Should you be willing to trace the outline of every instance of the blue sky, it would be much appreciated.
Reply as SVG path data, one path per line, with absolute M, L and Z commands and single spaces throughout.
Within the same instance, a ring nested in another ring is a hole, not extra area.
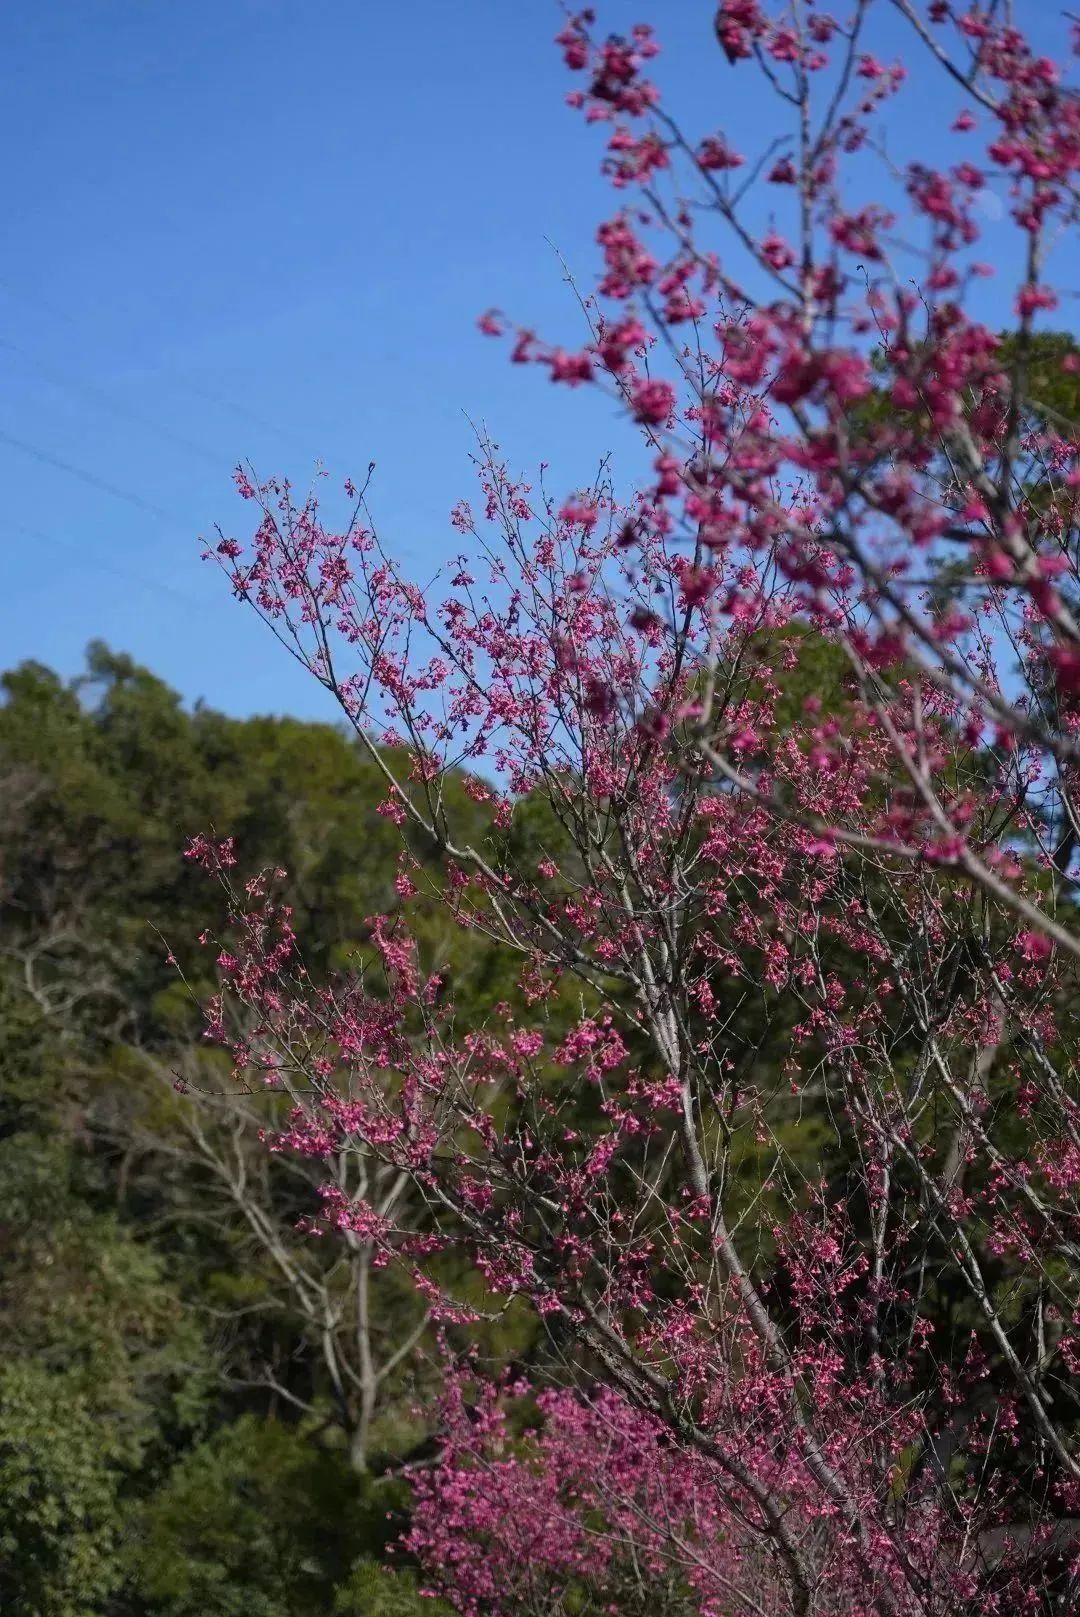
M 612 202 L 597 173 L 600 143 L 562 103 L 568 80 L 551 40 L 560 12 L 545 0 L 220 0 L 8 0 L 0 26 L 7 71 L 0 121 L 8 163 L 5 186 L 7 251 L 0 265 L 0 643 L 4 667 L 30 655 L 72 674 L 93 636 L 134 654 L 184 693 L 235 713 L 274 710 L 330 716 L 322 697 L 198 558 L 197 535 L 247 516 L 230 489 L 230 469 L 240 458 L 303 483 L 320 457 L 338 482 L 377 463 L 372 503 L 385 541 L 426 575 L 455 541 L 446 513 L 471 488 L 469 418 L 484 420 L 517 466 L 549 460 L 566 483 L 590 474 L 601 451 L 633 444 L 598 397 L 552 390 L 538 371 L 509 367 L 504 349 L 476 333 L 475 316 L 494 303 L 553 335 L 578 336 L 579 322 L 553 247 L 588 281 L 593 227 Z M 662 7 L 601 0 L 602 22 L 617 29 L 651 12 L 667 45 L 662 71 L 702 123 L 767 138 L 752 76 L 728 69 L 711 38 L 709 4 L 672 0 Z M 936 72 L 919 69 L 936 104 L 955 99 Z

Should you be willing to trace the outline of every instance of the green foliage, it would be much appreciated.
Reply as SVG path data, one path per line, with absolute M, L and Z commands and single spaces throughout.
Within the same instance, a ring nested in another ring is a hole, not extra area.
M 118 1456 L 108 1428 L 102 1426 L 74 1378 L 22 1359 L 0 1367 L 0 1607 L 7 1617 L 93 1617 L 104 1610 L 121 1580 L 118 1550 L 120 1527 Z
M 1013 332 L 1002 337 L 1000 352 L 1002 369 L 1009 373 L 1022 362 L 1030 413 L 1052 425 L 1064 423 L 1074 426 L 1080 421 L 1080 373 L 1064 369 L 1063 360 L 1078 353 L 1076 339 L 1072 332 L 1044 332 L 1032 333 L 1022 351 L 1020 338 Z
M 376 811 L 386 792 L 381 773 L 352 736 L 331 726 L 272 717 L 235 720 L 202 707 L 186 711 L 175 692 L 129 658 L 92 645 L 84 675 L 66 683 L 40 664 L 26 663 L 0 680 L 0 1390 L 0 1608 L 6 1617 L 294 1617 L 334 1612 L 406 1617 L 439 1610 L 418 1595 L 415 1579 L 386 1565 L 386 1545 L 404 1522 L 408 1490 L 377 1477 L 380 1453 L 407 1454 L 427 1439 L 410 1360 L 385 1383 L 369 1439 L 370 1470 L 356 1469 L 312 1324 L 291 1311 L 278 1267 L 204 1160 L 178 1151 L 190 1102 L 173 1092 L 168 1071 L 199 1046 L 198 998 L 212 985 L 213 951 L 198 947 L 197 934 L 224 914 L 221 894 L 182 857 L 187 837 L 207 829 L 236 838 L 242 878 L 268 865 L 284 865 L 306 964 L 315 976 L 365 957 L 368 916 L 395 909 L 399 831 Z M 461 1016 L 474 1026 L 516 991 L 517 960 L 456 927 L 440 905 L 441 850 L 415 835 L 416 880 L 431 896 L 415 905 L 425 961 L 445 975 Z M 294 1224 L 319 1209 L 313 1184 L 267 1153 L 252 1125 L 241 1137 L 207 1113 L 210 1148 L 236 1142 L 286 1252 L 303 1253 L 334 1296 L 349 1282 L 333 1244 L 304 1241 Z M 393 1345 L 414 1330 L 417 1302 L 395 1275 L 381 1275 L 371 1297 L 378 1329 Z M 533 1327 L 515 1316 L 489 1332 L 491 1354 L 524 1351 Z M 443 790 L 474 841 L 484 837 L 484 818 L 455 778 Z M 227 1082 L 205 1053 L 198 1057 L 211 1090 Z M 166 939 L 186 979 L 166 962 Z M 272 1123 L 268 1103 L 254 1123 Z
M 450 1609 L 443 1601 L 424 1597 L 415 1574 L 410 1571 L 392 1571 L 379 1561 L 365 1557 L 357 1562 L 345 1583 L 338 1589 L 331 1609 L 335 1617 L 418 1617 L 450 1617 Z
M 386 1552 L 408 1510 L 407 1490 L 379 1476 L 387 1461 L 425 1454 L 431 1371 L 407 1355 L 392 1371 L 358 1447 L 348 1403 L 329 1371 L 316 1318 L 303 1316 L 281 1273 L 297 1265 L 352 1319 L 348 1287 L 357 1280 L 337 1243 L 306 1240 L 295 1226 L 320 1208 L 313 1176 L 260 1143 L 281 1105 L 266 1095 L 246 1112 L 194 1105 L 172 1089 L 170 1071 L 183 1062 L 213 1094 L 229 1092 L 228 1066 L 199 1044 L 198 1000 L 212 984 L 214 951 L 198 947 L 197 934 L 223 914 L 221 894 L 182 857 L 186 837 L 208 829 L 236 838 L 240 877 L 282 863 L 311 975 L 369 960 L 369 916 L 396 909 L 399 833 L 377 809 L 386 792 L 380 770 L 351 736 L 331 726 L 185 710 L 174 692 L 130 659 L 93 646 L 84 678 L 66 684 L 36 663 L 4 675 L 0 720 L 0 1399 L 0 1611 L 26 1617 L 435 1617 L 439 1610 Z M 821 1179 L 849 1201 L 858 1178 L 833 1127 L 818 1129 L 781 1074 L 795 1010 L 763 985 L 754 993 L 717 978 L 733 1005 L 728 1037 L 739 1083 L 759 1095 L 764 1135 L 743 1129 L 708 1142 L 724 1165 L 732 1210 L 755 1268 L 770 1270 L 778 1197 Z M 439 901 L 445 866 L 440 848 L 416 835 L 410 844 L 422 897 L 409 908 L 427 969 L 442 973 L 462 1027 L 480 1027 L 499 1001 L 515 1001 L 520 960 L 458 926 Z M 771 667 L 778 724 L 798 718 L 811 694 L 832 714 L 854 675 L 838 650 L 797 624 L 749 644 L 736 666 L 717 669 L 716 705 L 734 702 Z M 533 872 L 542 853 L 555 861 L 549 897 L 578 877 L 565 804 L 532 796 L 496 835 L 455 778 L 444 786 L 457 822 L 496 868 Z M 526 1364 L 544 1348 L 532 1314 L 517 1304 L 486 1322 L 477 1341 L 485 1360 Z M 403 1279 L 388 1270 L 371 1279 L 374 1339 L 392 1346 L 414 1333 L 419 1305 Z M 569 971 L 540 1008 L 553 1040 L 594 1003 Z M 486 1311 L 481 1281 L 449 1253 L 442 1261 L 452 1291 Z M 222 1166 L 233 1162 L 277 1246 L 260 1241 Z M 966 1299 L 942 1294 L 935 1306 L 946 1341 L 968 1328 Z M 830 960 L 855 992 L 860 963 L 825 939 Z M 599 1097 L 585 1095 L 576 1124 L 587 1138 Z M 896 1082 L 908 1082 L 905 1048 L 897 1044 Z M 196 1114 L 206 1150 L 189 1148 Z M 1000 1128 L 1012 1115 L 994 1091 Z M 167 963 L 164 937 L 185 978 Z M 565 1082 L 553 1065 L 541 1082 Z
M 163 1617 L 315 1617 L 335 1609 L 335 1587 L 346 1580 L 359 1553 L 383 1550 L 387 1511 L 396 1501 L 388 1489 L 352 1473 L 342 1455 L 322 1452 L 301 1431 L 275 1421 L 246 1416 L 216 1432 L 177 1464 L 165 1484 L 141 1511 L 130 1551 L 133 1580 L 141 1595 Z

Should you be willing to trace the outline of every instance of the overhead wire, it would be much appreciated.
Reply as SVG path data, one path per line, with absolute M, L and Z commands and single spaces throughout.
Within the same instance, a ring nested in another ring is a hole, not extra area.
M 4 518 L 5 525 L 44 545 L 64 549 L 76 557 L 81 568 L 107 573 L 124 579 L 150 592 L 165 595 L 190 608 L 200 609 L 206 604 L 169 583 L 144 576 L 132 569 L 89 555 L 73 541 L 10 518 Z
M 204 445 L 147 416 L 142 412 L 116 399 L 94 383 L 88 383 L 67 372 L 45 364 L 8 338 L 0 336 L 0 347 L 17 355 L 47 382 L 96 403 L 113 414 L 136 423 L 183 449 L 213 464 L 220 470 L 226 458 Z
M 112 483 L 50 452 L 0 429 L 0 440 L 41 463 L 62 471 L 103 492 L 167 521 L 173 520 L 172 514 L 135 492 Z
M 132 363 L 167 379 L 176 387 L 228 411 L 262 430 L 292 444 L 296 436 L 251 409 L 170 369 L 156 364 L 132 345 L 127 344 L 126 351 Z M 10 297 L 55 319 L 59 319 L 79 330 L 85 329 L 85 323 L 70 311 L 27 293 L 0 274 L 0 288 Z
M 47 365 L 8 338 L 0 337 L 0 346 L 18 356 L 47 381 L 91 401 L 114 414 L 132 420 L 165 439 L 221 468 L 225 459 L 199 443 L 113 398 L 103 389 L 54 366 Z M 87 486 L 167 522 L 175 521 L 173 514 L 139 492 L 105 478 L 33 442 L 0 428 L 0 442 L 31 458 L 80 481 Z M 63 549 L 78 557 L 81 567 L 122 577 L 144 589 L 166 595 L 188 606 L 199 605 L 193 597 L 160 580 L 156 582 L 127 567 L 88 556 L 82 548 L 54 533 L 8 518 L 5 525 L 38 543 Z M 0 279 L 0 285 L 10 294 L 56 318 L 78 325 L 74 316 L 18 292 L 8 281 Z M 242 414 L 242 409 L 219 399 L 224 406 Z
M 16 355 L 47 382 L 93 402 L 113 414 L 135 422 L 164 439 L 221 469 L 225 460 L 209 448 L 119 400 L 97 385 L 42 361 L 9 338 L 0 336 L 0 347 Z M 172 524 L 174 515 L 135 490 L 109 480 L 36 444 L 0 428 L 0 441 L 28 457 L 65 474 L 102 493 Z M 71 541 L 7 517 L 5 525 L 42 544 L 58 547 L 76 556 L 82 567 L 123 577 L 145 589 L 167 595 L 189 607 L 202 604 L 164 581 L 155 581 L 126 567 L 92 557 Z M 170 370 L 151 364 L 128 348 L 133 361 L 166 378 L 175 386 L 285 440 L 291 437 L 281 427 L 214 390 L 205 388 Z M 0 275 L 0 286 L 9 296 L 80 330 L 82 322 L 68 311 L 22 291 Z

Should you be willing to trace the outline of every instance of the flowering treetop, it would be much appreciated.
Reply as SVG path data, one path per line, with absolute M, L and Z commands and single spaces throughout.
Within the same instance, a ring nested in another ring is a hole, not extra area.
M 917 1614 L 1056 1609 L 1080 1504 L 1080 1436 L 1073 1374 L 1080 1359 L 1080 1124 L 1075 1067 L 1077 768 L 1080 755 L 1080 433 L 1068 410 L 1080 357 L 1070 337 L 1048 333 L 1051 247 L 1075 226 L 1080 104 L 1058 64 L 1033 51 L 1011 6 L 857 0 L 841 18 L 814 4 L 725 0 L 715 15 L 718 70 L 754 74 L 776 105 L 775 138 L 752 152 L 728 128 L 687 133 L 648 75 L 659 45 L 648 27 L 605 40 L 590 11 L 570 18 L 557 39 L 576 84 L 570 103 L 600 128 L 617 210 L 596 231 L 601 266 L 579 345 L 550 344 L 491 311 L 480 324 L 560 385 L 605 388 L 645 440 L 652 470 L 642 488 L 620 496 L 607 473 L 565 496 L 513 476 L 490 441 L 479 446 L 480 504 L 452 513 L 462 552 L 435 587 L 405 579 L 352 483 L 353 518 L 338 531 L 285 482 L 236 477 L 260 517 L 249 544 L 221 535 L 213 550 L 237 590 L 334 696 L 387 783 L 382 812 L 443 850 L 447 912 L 520 958 L 521 994 L 466 1031 L 407 926 L 421 872 L 403 843 L 397 916 L 373 918 L 369 970 L 315 985 L 266 880 L 241 895 L 209 1031 L 297 1103 L 282 1150 L 373 1153 L 414 1187 L 422 1217 L 328 1196 L 326 1216 L 410 1271 L 443 1325 L 461 1336 L 484 1310 L 445 1283 L 452 1249 L 477 1268 L 493 1310 L 524 1297 L 542 1323 L 566 1385 L 543 1391 L 518 1447 L 507 1413 L 530 1388 L 448 1380 L 445 1464 L 422 1484 L 410 1542 L 461 1609 L 563 1610 L 573 1588 L 622 1611 L 664 1589 L 674 1611 Z M 946 164 L 888 161 L 888 206 L 859 190 L 887 164 L 876 129 L 911 90 L 904 68 L 874 52 L 878 24 L 898 17 L 940 81 Z M 1005 187 L 1020 279 L 991 324 L 976 314 L 981 193 Z M 461 775 L 489 823 L 480 837 L 457 824 L 446 785 Z M 580 1000 L 569 1027 L 552 1014 L 555 993 L 573 978 Z M 191 853 L 223 875 L 223 850 L 199 841 Z

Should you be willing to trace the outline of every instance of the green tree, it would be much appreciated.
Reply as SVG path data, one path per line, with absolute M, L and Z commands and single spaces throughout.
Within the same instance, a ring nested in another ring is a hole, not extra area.
M 395 1511 L 403 1499 L 400 1487 L 357 1477 L 343 1455 L 319 1452 L 297 1428 L 247 1415 L 220 1429 L 178 1463 L 163 1486 L 143 1507 L 131 1548 L 133 1583 L 153 1611 L 163 1617 L 320 1617 L 334 1609 L 335 1589 L 346 1583 L 360 1554 L 380 1555 L 394 1530 Z

